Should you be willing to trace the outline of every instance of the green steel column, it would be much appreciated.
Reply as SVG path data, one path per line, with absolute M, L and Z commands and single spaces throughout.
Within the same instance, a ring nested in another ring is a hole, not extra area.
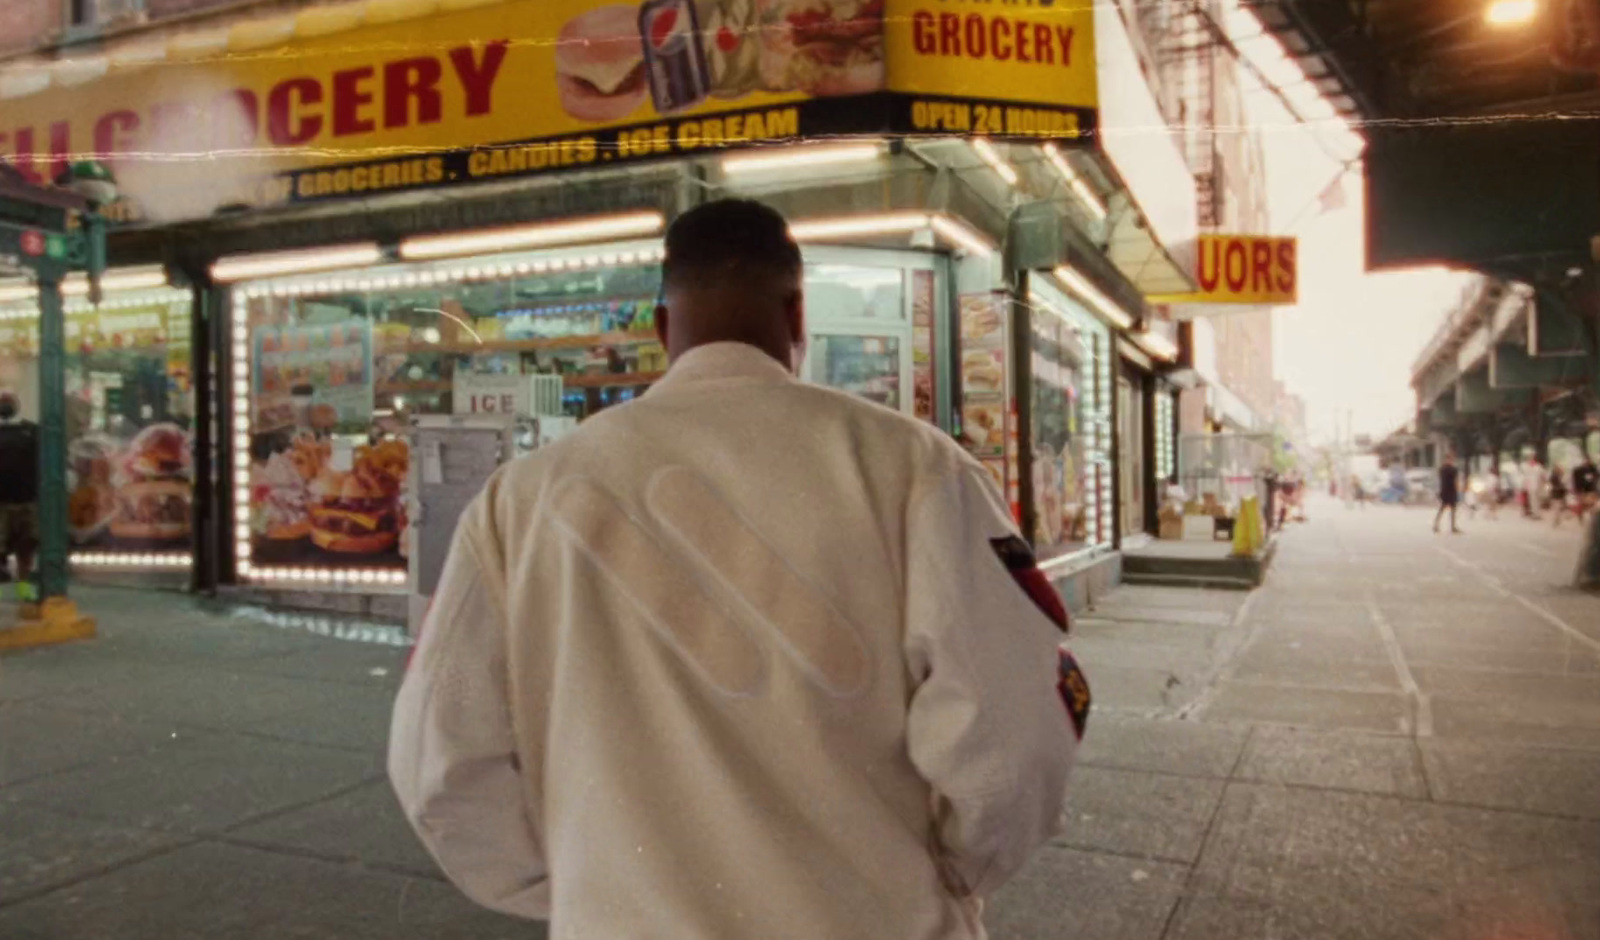
M 38 282 L 40 317 L 39 395 L 40 435 L 39 443 L 40 483 L 38 510 L 39 548 L 37 574 L 42 598 L 63 597 L 67 594 L 68 571 L 68 528 L 66 470 L 66 413 L 64 313 L 59 279 L 41 272 Z

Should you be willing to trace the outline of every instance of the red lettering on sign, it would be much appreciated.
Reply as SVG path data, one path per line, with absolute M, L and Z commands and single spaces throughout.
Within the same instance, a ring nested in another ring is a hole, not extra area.
M 1036 57 L 1041 64 L 1055 64 L 1054 38 L 1050 25 L 1042 24 L 1034 24 L 1033 30 L 1035 39 Z
M 65 121 L 52 122 L 50 129 L 50 153 L 51 157 L 49 173 L 52 180 L 60 178 L 68 169 L 71 159 L 71 139 L 70 124 Z
M 1280 291 L 1286 293 L 1295 292 L 1297 285 L 1297 270 L 1296 243 L 1292 240 L 1286 240 L 1277 245 L 1277 254 L 1279 271 L 1277 287 Z
M 95 123 L 93 134 L 93 144 L 96 157 L 104 161 L 111 162 L 118 154 L 133 149 L 134 143 L 131 132 L 137 131 L 140 125 L 140 119 L 137 113 L 130 110 L 117 110 L 102 115 Z
M 44 182 L 35 168 L 35 136 L 33 127 L 19 128 L 15 133 L 15 153 L 12 167 L 22 173 L 31 183 L 40 184 Z
M 924 10 L 916 10 L 912 16 L 913 48 L 920 55 L 930 55 L 934 53 L 937 47 L 935 20 L 932 14 Z
M 1269 292 L 1272 287 L 1272 248 L 1266 241 L 1258 240 L 1251 245 L 1252 263 L 1252 270 L 1250 278 L 1250 288 L 1252 292 Z
M 484 46 L 482 62 L 475 61 L 472 46 L 463 46 L 450 50 L 450 59 L 463 86 L 466 105 L 465 112 L 467 116 L 479 116 L 490 113 L 492 109 L 492 91 L 495 80 L 506 56 L 507 44 L 505 40 L 497 40 Z
M 1028 29 L 1026 23 L 1018 23 L 1015 32 L 1017 47 L 1017 61 L 1028 63 L 1036 61 L 1035 56 L 1031 49 L 1032 31 Z
M 313 78 L 302 77 L 286 80 L 273 87 L 269 94 L 267 108 L 268 139 L 276 146 L 295 146 L 311 141 L 321 130 L 324 120 L 320 115 L 303 113 L 296 105 L 307 106 L 321 103 L 323 99 L 322 86 Z
M 1015 51 L 1013 43 L 1013 35 L 1012 21 L 1005 18 L 996 18 L 991 25 L 991 33 L 990 44 L 993 51 L 994 58 L 999 61 L 1008 61 L 1013 58 Z
M 984 17 L 978 14 L 969 14 L 965 21 L 965 36 L 967 56 L 974 58 L 982 58 L 986 56 L 988 51 L 988 34 Z
M 1066 27 L 1056 26 L 1055 30 L 1062 52 L 1062 65 L 1068 67 L 1072 64 L 1071 50 L 1075 36 L 1075 27 Z
M 1229 290 L 1237 293 L 1243 290 L 1248 274 L 1248 258 L 1243 244 L 1237 240 L 1231 240 L 1227 246 L 1224 257 L 1224 276 Z
M 1201 289 L 1207 293 L 1215 292 L 1219 284 L 1221 272 L 1221 253 L 1219 243 L 1206 239 L 1201 241 L 1199 253 L 1199 265 L 1198 278 Z
M 442 97 L 437 87 L 442 77 L 442 66 L 436 58 L 421 57 L 395 61 L 386 64 L 384 68 L 385 128 L 407 127 L 411 119 L 411 102 L 416 101 L 416 122 L 421 125 L 440 122 L 442 115 Z
M 958 56 L 962 55 L 960 38 L 961 22 L 958 14 L 948 13 L 940 14 L 940 56 Z
M 354 134 L 369 133 L 375 129 L 375 122 L 372 118 L 363 116 L 363 109 L 372 103 L 374 95 L 363 86 L 375 75 L 372 66 L 335 71 L 332 77 L 333 105 L 332 135 L 337 136 L 349 136 Z

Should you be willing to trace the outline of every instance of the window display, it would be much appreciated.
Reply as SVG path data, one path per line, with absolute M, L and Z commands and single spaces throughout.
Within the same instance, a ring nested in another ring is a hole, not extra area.
M 192 462 L 193 391 L 190 381 L 190 292 L 165 288 L 111 295 L 97 307 L 82 299 L 69 299 L 65 306 L 69 536 L 75 563 L 135 567 L 184 565 L 189 563 L 192 532 L 193 467 Z M 39 319 L 32 301 L 8 311 L 0 328 L 0 351 L 12 364 L 12 372 L 37 378 L 36 369 L 21 367 L 37 360 Z
M 1031 393 L 1032 478 L 1035 509 L 1034 544 L 1041 557 L 1059 556 L 1112 542 L 1104 509 L 1108 498 L 1110 457 L 1109 334 L 1105 326 L 1065 294 L 1041 279 L 1029 291 L 1033 383 Z
M 653 242 L 398 265 L 250 283 L 234 292 L 236 558 L 246 579 L 403 585 L 408 548 L 406 428 L 411 415 L 503 411 L 580 420 L 642 394 L 666 372 L 667 356 L 655 333 L 654 310 L 660 286 L 660 246 Z M 813 331 L 805 377 L 901 410 L 911 410 L 912 306 L 905 267 L 839 262 L 824 248 L 822 261 L 807 264 L 805 283 Z M 931 272 L 920 272 L 923 302 L 931 336 L 934 297 Z
M 464 413 L 484 406 L 478 377 L 551 377 L 558 389 L 552 396 L 512 396 L 521 408 L 580 418 L 632 397 L 661 377 L 666 354 L 654 334 L 653 309 L 659 285 L 658 255 L 653 247 L 600 255 L 503 256 L 483 262 L 368 269 L 357 274 L 251 285 L 241 291 L 248 396 L 247 456 L 235 497 L 242 496 L 237 554 L 248 576 L 403 584 L 409 522 L 405 512 L 409 455 L 404 433 L 410 415 Z

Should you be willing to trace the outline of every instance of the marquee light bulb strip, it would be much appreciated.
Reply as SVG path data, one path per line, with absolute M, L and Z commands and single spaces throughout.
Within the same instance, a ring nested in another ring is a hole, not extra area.
M 192 555 L 185 553 L 126 553 L 92 551 L 71 553 L 68 561 L 74 566 L 88 568 L 139 568 L 143 569 L 158 568 L 184 569 L 192 566 L 193 560 Z

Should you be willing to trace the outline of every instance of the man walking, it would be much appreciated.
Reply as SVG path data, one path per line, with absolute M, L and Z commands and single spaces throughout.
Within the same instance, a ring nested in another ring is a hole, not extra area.
M 1586 453 L 1582 461 L 1572 470 L 1572 488 L 1577 512 L 1580 522 L 1584 520 L 1589 512 L 1594 511 L 1600 499 L 1600 468 L 1596 464 L 1593 456 Z
M 503 469 L 464 515 L 394 713 L 388 771 L 405 813 L 446 874 L 471 898 L 503 912 L 551 920 L 552 936 L 585 938 L 981 938 L 981 904 L 1056 831 L 1069 768 L 1088 713 L 1088 686 L 1062 642 L 1068 620 L 984 468 L 932 426 L 794 378 L 805 339 L 801 256 L 781 216 L 757 203 L 721 200 L 686 213 L 668 232 L 658 329 L 673 361 L 666 377 L 639 400 L 604 411 L 558 442 Z
M 9 390 L 0 390 L 0 572 L 4 569 L 6 555 L 15 556 L 17 563 L 16 588 L 18 600 L 33 601 L 37 595 L 30 580 L 37 541 L 37 513 L 39 450 L 37 425 L 21 418 L 18 397 Z
M 1440 532 L 1440 524 L 1447 509 L 1450 517 L 1451 532 L 1458 535 L 1461 531 L 1457 525 L 1457 509 L 1460 495 L 1459 486 L 1459 472 L 1453 454 L 1446 454 L 1439 472 L 1439 508 L 1434 521 L 1433 530 L 1436 535 Z

